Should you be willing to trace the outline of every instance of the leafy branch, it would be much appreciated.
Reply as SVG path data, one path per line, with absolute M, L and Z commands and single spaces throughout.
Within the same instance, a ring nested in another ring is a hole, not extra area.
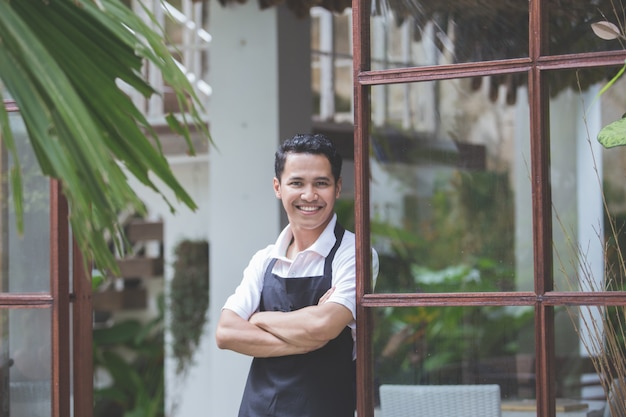
M 598 134 L 597 140 L 606 148 L 626 145 L 626 118 L 623 117 L 619 120 L 615 121 L 603 127 Z M 619 27 L 614 23 L 607 21 L 596 22 L 591 25 L 593 32 L 600 38 L 608 41 L 613 40 L 626 41 L 626 37 L 624 34 L 624 27 Z M 626 70 L 626 62 L 615 76 L 605 84 L 596 97 L 600 96 L 613 86 Z
M 158 93 L 145 79 L 141 72 L 144 59 L 154 63 L 168 86 L 174 91 L 181 109 L 181 120 L 171 115 L 165 116 L 170 128 L 186 140 L 190 154 L 194 153 L 189 129 L 193 127 L 210 140 L 210 136 L 203 118 L 204 108 L 187 79 L 168 50 L 162 33 L 158 33 L 119 0 L 46 0 L 18 1 L 0 0 L 0 98 L 11 98 L 17 103 L 38 163 L 44 175 L 60 180 L 70 208 L 70 220 L 74 235 L 87 258 L 93 259 L 99 269 L 118 270 L 107 239 L 112 239 L 117 252 L 123 251 L 118 213 L 128 210 L 144 213 L 145 208 L 129 184 L 128 176 L 132 176 L 161 195 L 174 212 L 174 206 L 162 189 L 170 189 L 175 199 L 191 209 L 196 209 L 196 204 L 175 178 L 160 148 L 157 135 L 146 118 L 120 87 L 123 82 L 147 98 Z M 9 174 L 19 230 L 23 230 L 23 189 L 21 168 L 7 111 L 0 105 L 0 136 L 13 161 L 13 168 Z M 155 178 L 164 185 L 157 188 Z

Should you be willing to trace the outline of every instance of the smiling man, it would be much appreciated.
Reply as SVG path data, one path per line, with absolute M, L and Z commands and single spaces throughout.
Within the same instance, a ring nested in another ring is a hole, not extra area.
M 354 363 L 355 317 L 355 236 L 338 223 L 333 209 L 342 187 L 341 172 L 342 160 L 331 141 L 323 135 L 297 135 L 282 144 L 275 155 L 275 176 L 273 186 L 276 197 L 281 200 L 289 222 L 275 243 L 256 253 L 245 270 L 240 284 L 224 305 L 217 327 L 216 338 L 219 348 L 232 350 L 253 357 L 238 417 L 355 417 L 355 368 Z M 373 275 L 378 271 L 377 255 L 373 250 Z

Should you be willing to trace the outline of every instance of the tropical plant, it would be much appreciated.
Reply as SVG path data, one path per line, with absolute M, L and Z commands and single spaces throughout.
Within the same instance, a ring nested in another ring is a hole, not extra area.
M 514 285 L 514 243 L 509 232 L 513 218 L 512 193 L 507 175 L 496 172 L 487 172 L 456 170 L 436 187 L 429 201 L 433 215 L 426 221 L 404 218 L 400 227 L 378 220 L 371 221 L 372 242 L 378 249 L 380 270 L 375 289 L 377 293 L 402 292 L 419 292 L 428 293 L 509 291 Z M 474 307 L 388 307 L 374 310 L 374 332 L 372 337 L 377 383 L 405 383 L 457 384 L 470 378 L 484 377 L 479 369 L 492 359 L 502 360 L 513 379 L 515 355 L 520 353 L 519 334 L 532 326 L 534 314 L 532 308 L 493 306 Z M 353 227 L 354 201 L 341 199 L 335 206 L 340 222 L 349 228 Z M 463 254 L 452 260 L 450 254 Z M 512 389 L 504 384 L 502 390 Z
M 43 174 L 61 181 L 70 209 L 70 219 L 74 235 L 87 258 L 92 258 L 101 269 L 117 270 L 115 259 L 108 246 L 108 240 L 112 239 L 118 251 L 122 250 L 120 227 L 117 222 L 118 212 L 129 209 L 142 213 L 146 210 L 127 181 L 132 176 L 162 195 L 173 211 L 173 204 L 165 195 L 169 188 L 175 198 L 191 209 L 197 208 L 194 201 L 177 181 L 161 151 L 157 135 L 146 118 L 122 89 L 122 85 L 134 89 L 145 97 L 160 93 L 146 81 L 141 71 L 144 60 L 149 60 L 160 70 L 165 83 L 174 91 L 182 111 L 178 118 L 173 115 L 165 117 L 172 131 L 185 138 L 191 155 L 195 153 L 190 138 L 190 130 L 193 126 L 210 139 L 203 116 L 203 106 L 167 47 L 163 33 L 141 19 L 120 0 L 46 0 L 20 1 L 0 0 L 0 98 L 14 100 L 26 125 L 31 145 Z M 21 167 L 6 109 L 0 105 L 0 136 L 13 161 L 10 179 L 19 230 L 23 228 L 22 219 L 23 207 Z
M 475 373 L 479 363 L 484 363 L 492 358 L 514 358 L 519 351 L 518 334 L 532 323 L 533 311 L 528 308 L 510 308 L 498 306 L 483 306 L 479 307 L 412 307 L 390 307 L 376 311 L 375 320 L 374 348 L 378 375 L 382 382 L 408 383 L 454 384 L 462 382 L 463 374 Z M 485 270 L 479 270 L 469 266 L 459 265 L 435 271 L 415 266 L 415 284 L 425 293 L 446 292 L 453 288 L 463 291 L 493 291 L 494 287 L 489 279 L 480 279 Z
M 170 329 L 173 339 L 172 348 L 173 354 L 177 361 L 177 373 L 184 373 L 193 362 L 193 356 L 202 335 L 207 318 L 207 313 L 209 305 L 209 246 L 207 241 L 196 241 L 184 240 L 179 243 L 175 251 L 176 259 L 174 266 L 174 274 L 170 286 L 170 298 L 171 324 Z
M 93 335 L 95 380 L 94 399 L 94 417 L 160 417 L 164 415 L 164 348 L 163 339 L 164 303 L 162 295 L 159 299 L 159 315 L 145 323 L 132 319 L 121 321 L 109 327 L 94 329 Z M 104 374 L 110 382 L 105 384 L 97 379 Z

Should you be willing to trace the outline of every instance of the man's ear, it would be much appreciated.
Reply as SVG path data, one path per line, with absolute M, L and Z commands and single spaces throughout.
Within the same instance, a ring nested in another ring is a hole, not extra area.
M 337 180 L 336 189 L 336 198 L 339 198 L 341 192 L 342 186 L 342 179 L 341 177 Z
M 273 179 L 273 186 L 275 193 L 276 197 L 279 199 L 281 199 L 280 185 L 280 181 L 275 177 Z

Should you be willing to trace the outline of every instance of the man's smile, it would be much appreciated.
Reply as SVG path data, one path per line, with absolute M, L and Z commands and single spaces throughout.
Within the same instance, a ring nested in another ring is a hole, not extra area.
M 323 207 L 319 206 L 305 205 L 296 205 L 296 208 L 301 211 L 308 212 L 315 212 L 321 210 L 322 210 Z

